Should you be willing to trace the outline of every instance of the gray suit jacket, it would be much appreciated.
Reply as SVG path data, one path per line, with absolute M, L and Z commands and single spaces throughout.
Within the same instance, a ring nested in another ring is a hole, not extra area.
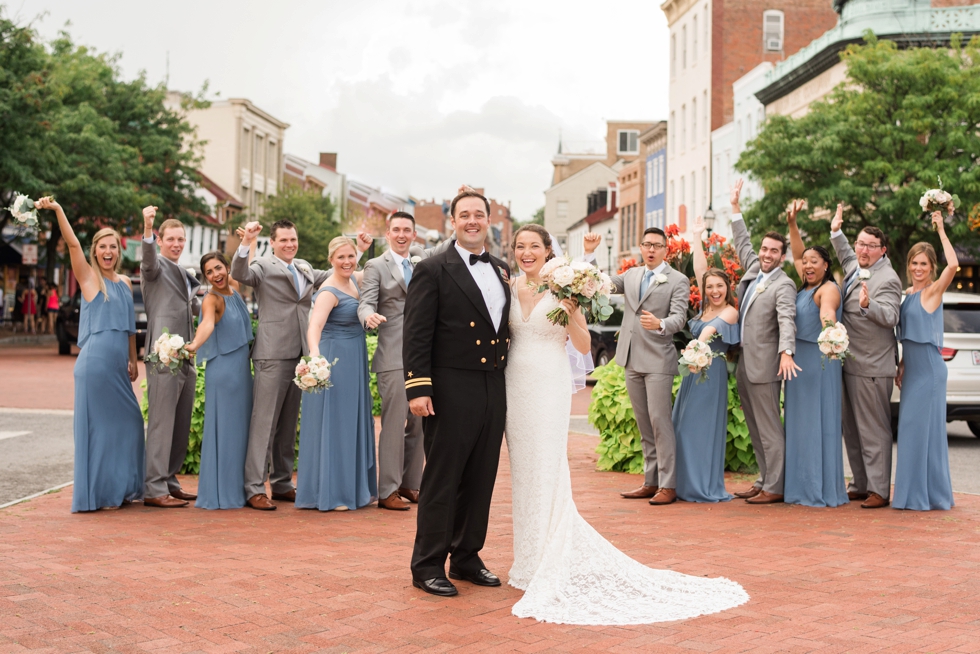
M 279 260 L 272 256 L 257 258 L 249 264 L 246 257 L 241 257 L 235 252 L 232 261 L 232 277 L 239 282 L 255 288 L 258 301 L 259 320 L 251 355 L 254 360 L 281 360 L 294 359 L 309 353 L 306 335 L 313 292 L 328 278 L 329 272 L 315 269 L 305 261 L 297 258 L 292 261 L 298 271 L 308 282 L 302 296 L 298 295 L 292 274 Z
M 747 379 L 754 384 L 770 383 L 780 381 L 778 373 L 781 353 L 787 350 L 796 351 L 796 331 L 795 326 L 797 290 L 794 283 L 780 268 L 769 274 L 763 293 L 756 292 L 747 310 L 741 318 L 741 352 L 739 366 L 743 366 Z M 741 305 L 751 284 L 761 272 L 760 262 L 751 242 L 744 220 L 734 220 L 731 224 L 737 253 L 744 272 L 737 290 L 741 309 Z
M 673 342 L 673 335 L 683 329 L 686 323 L 690 292 L 690 282 L 685 275 L 667 266 L 664 271 L 668 278 L 667 283 L 655 284 L 652 280 L 643 297 L 639 298 L 639 290 L 646 267 L 635 267 L 612 278 L 615 293 L 623 293 L 625 302 L 623 320 L 617 346 L 616 363 L 638 373 L 676 375 L 678 371 L 678 354 Z M 663 321 L 664 334 L 644 329 L 639 322 L 644 309 Z
M 199 303 L 195 295 L 196 289 L 200 286 L 200 282 L 183 268 L 158 254 L 156 238 L 152 242 L 142 241 L 141 277 L 140 282 L 148 321 L 146 339 L 148 352 L 165 327 L 174 335 L 179 335 L 189 342 L 194 338 L 193 317 L 198 313 Z M 187 287 L 189 281 L 191 288 L 190 294 Z
M 861 280 L 855 280 L 845 291 L 842 321 L 848 331 L 851 352 L 854 358 L 847 358 L 844 363 L 844 371 L 852 375 L 863 377 L 894 377 L 896 373 L 896 360 L 897 348 L 894 328 L 898 324 L 902 292 L 901 283 L 887 256 L 883 257 L 870 268 L 871 277 L 865 281 L 869 294 L 869 305 L 867 311 L 860 308 Z M 845 281 L 858 267 L 857 258 L 846 237 L 842 234 L 831 240 L 845 275 Z

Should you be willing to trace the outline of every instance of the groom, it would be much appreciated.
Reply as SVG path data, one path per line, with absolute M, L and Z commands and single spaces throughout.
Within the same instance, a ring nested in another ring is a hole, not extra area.
M 403 353 L 406 392 L 412 414 L 423 417 L 425 465 L 420 486 L 416 537 L 411 565 L 414 586 L 437 596 L 456 596 L 457 588 L 446 578 L 445 561 L 450 556 L 449 577 L 484 586 L 500 586 L 500 580 L 487 570 L 479 555 L 485 543 L 491 500 L 498 464 L 506 412 L 504 372 L 509 341 L 508 321 L 510 298 L 506 263 L 488 254 L 483 246 L 489 226 L 489 202 L 475 191 L 462 191 L 451 203 L 451 217 L 457 238 L 449 248 L 420 262 L 415 269 L 405 303 Z

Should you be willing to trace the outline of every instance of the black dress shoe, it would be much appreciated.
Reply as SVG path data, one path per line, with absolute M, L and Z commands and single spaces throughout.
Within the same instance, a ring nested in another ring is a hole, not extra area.
M 449 572 L 449 578 L 456 580 L 465 580 L 479 586 L 494 587 L 501 586 L 501 580 L 485 568 L 473 573 L 464 573 L 452 571 Z
M 430 594 L 447 597 L 456 596 L 458 593 L 457 589 L 449 580 L 444 577 L 438 577 L 423 581 L 413 580 L 413 586 L 422 590 Z

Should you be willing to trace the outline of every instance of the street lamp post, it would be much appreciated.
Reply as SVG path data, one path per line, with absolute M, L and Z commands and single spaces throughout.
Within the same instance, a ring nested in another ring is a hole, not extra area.
M 614 236 L 611 228 L 609 228 L 606 235 L 607 245 L 607 274 L 612 276 L 612 256 L 611 256 L 613 245 L 612 241 L 613 241 Z
M 708 237 L 710 239 L 715 223 L 716 215 L 710 204 L 709 207 L 706 211 L 704 215 L 704 222 Z

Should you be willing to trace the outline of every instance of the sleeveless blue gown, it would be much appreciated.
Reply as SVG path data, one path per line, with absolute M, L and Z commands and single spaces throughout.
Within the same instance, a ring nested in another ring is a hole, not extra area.
M 841 406 L 842 400 L 842 361 L 824 359 L 817 343 L 822 327 L 819 309 L 813 299 L 818 287 L 798 292 L 796 303 L 796 349 L 794 360 L 801 369 L 797 377 L 785 382 L 785 417 L 786 449 L 784 502 L 816 507 L 835 507 L 848 503 L 843 467 Z M 843 301 L 837 310 L 836 321 L 841 319 Z
M 129 338 L 135 331 L 135 316 L 131 290 L 122 280 L 115 282 L 105 279 L 106 294 L 99 293 L 91 303 L 82 298 L 79 321 L 78 344 L 81 349 L 74 368 L 74 476 L 72 512 L 93 511 L 103 507 L 119 507 L 124 501 L 142 500 L 145 474 L 145 442 L 143 418 L 128 374 Z
M 683 379 L 673 407 L 672 416 L 676 438 L 676 492 L 679 499 L 691 502 L 712 502 L 729 501 L 732 496 L 727 493 L 724 483 L 727 433 L 728 383 L 727 361 L 723 356 L 712 360 L 706 380 L 699 382 L 701 375 L 688 375 Z M 713 352 L 725 352 L 740 341 L 739 324 L 732 325 L 717 317 L 705 323 L 697 316 L 688 322 L 692 335 L 697 339 L 707 326 L 714 327 L 719 334 L 709 343 Z
M 320 393 L 303 393 L 301 413 L 300 444 L 295 507 L 329 511 L 341 506 L 354 510 L 378 500 L 374 426 L 365 331 L 357 317 L 358 300 L 333 287 L 324 286 L 313 295 L 313 302 L 323 292 L 333 293 L 339 304 L 332 309 L 323 329 L 319 346 L 321 355 L 329 361 L 337 360 L 331 375 L 332 387 Z
M 250 365 L 249 342 L 252 337 L 251 319 L 247 307 L 239 294 L 233 290 L 231 296 L 218 295 L 224 299 L 225 311 L 208 339 L 198 350 L 197 361 L 206 365 L 205 378 L 205 412 L 196 507 L 206 509 L 230 509 L 241 508 L 245 505 L 244 470 L 252 405 L 253 379 Z
M 920 293 L 907 295 L 901 306 L 898 339 L 902 345 L 903 373 L 899 416 L 896 472 L 892 506 L 897 509 L 928 510 L 948 510 L 954 505 L 949 468 L 946 415 L 947 366 L 939 351 L 943 344 L 943 306 L 930 314 L 922 307 Z

